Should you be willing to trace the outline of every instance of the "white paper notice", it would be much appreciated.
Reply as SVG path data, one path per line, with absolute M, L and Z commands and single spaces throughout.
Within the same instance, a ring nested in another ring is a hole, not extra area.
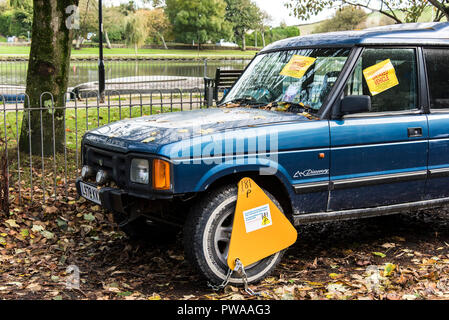
M 270 212 L 269 204 L 267 204 L 262 206 L 245 211 L 243 213 L 246 231 L 247 233 L 255 231 L 272 225 L 271 213 Z

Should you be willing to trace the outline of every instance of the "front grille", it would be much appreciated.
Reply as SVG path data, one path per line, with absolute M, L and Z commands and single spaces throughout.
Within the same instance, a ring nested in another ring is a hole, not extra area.
M 101 169 L 107 171 L 108 173 L 119 188 L 124 188 L 128 187 L 127 170 L 126 155 L 124 154 L 92 147 L 88 145 L 84 145 L 84 164 L 93 167 L 96 173 Z

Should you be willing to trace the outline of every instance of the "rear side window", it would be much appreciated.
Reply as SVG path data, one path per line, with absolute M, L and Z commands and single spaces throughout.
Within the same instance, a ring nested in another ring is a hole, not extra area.
M 433 109 L 449 109 L 449 49 L 424 49 L 426 62 L 428 80 L 430 97 L 430 107 Z
M 371 112 L 382 112 L 405 111 L 417 109 L 418 94 L 417 93 L 417 66 L 415 49 L 401 48 L 366 48 L 363 53 L 357 64 L 355 69 L 348 82 L 345 89 L 345 96 L 356 95 L 367 95 L 371 96 L 372 106 Z

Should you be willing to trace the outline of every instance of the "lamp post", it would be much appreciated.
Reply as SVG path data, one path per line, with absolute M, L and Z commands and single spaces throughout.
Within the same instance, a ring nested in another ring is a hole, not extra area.
M 99 92 L 100 100 L 103 104 L 104 100 L 105 82 L 105 69 L 103 53 L 103 23 L 102 4 L 102 0 L 99 0 L 99 54 Z

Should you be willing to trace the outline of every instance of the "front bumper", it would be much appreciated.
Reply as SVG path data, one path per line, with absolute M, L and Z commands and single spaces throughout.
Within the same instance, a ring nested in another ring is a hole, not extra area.
M 181 226 L 185 218 L 183 213 L 188 212 L 188 203 L 176 198 L 164 196 L 158 196 L 155 200 L 153 195 L 149 197 L 140 195 L 135 195 L 125 190 L 108 187 L 104 187 L 99 190 L 99 197 L 103 208 L 113 213 L 114 219 L 121 227 L 133 221 L 141 216 L 144 216 L 152 221 L 156 221 L 172 225 Z M 77 193 L 81 196 L 81 189 L 80 182 L 82 182 L 96 188 L 96 184 L 83 181 L 80 177 L 76 181 Z
M 110 211 L 122 213 L 127 213 L 129 208 L 131 204 L 131 199 L 129 195 L 126 191 L 114 188 L 104 187 L 99 190 L 99 195 L 101 203 L 101 206 Z M 81 178 L 76 179 L 76 185 L 77 193 L 81 196 L 80 182 L 82 182 Z M 95 185 L 83 181 L 83 183 L 86 183 L 90 185 L 95 186 Z

